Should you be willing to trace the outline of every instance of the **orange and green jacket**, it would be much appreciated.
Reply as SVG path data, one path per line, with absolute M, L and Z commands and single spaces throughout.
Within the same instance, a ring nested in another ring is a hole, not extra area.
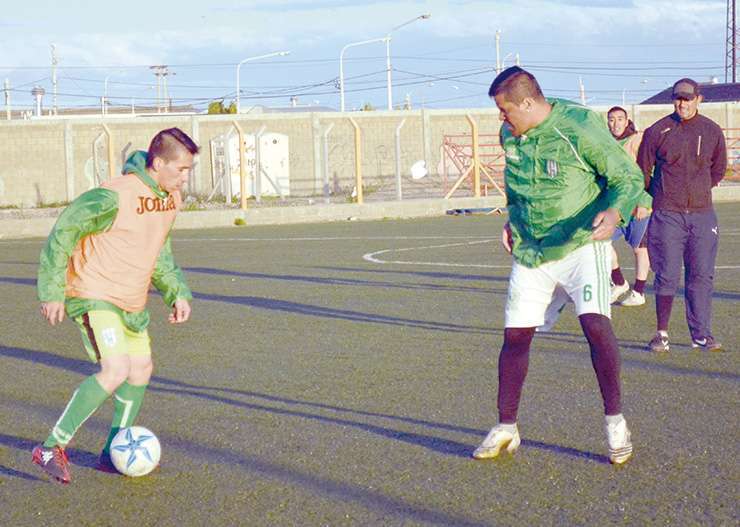
M 160 291 L 166 304 L 172 306 L 177 299 L 192 299 L 192 295 L 172 254 L 169 234 L 181 203 L 180 192 L 169 194 L 161 189 L 145 170 L 146 152 L 138 151 L 129 157 L 124 167 L 123 174 L 79 196 L 62 212 L 50 234 L 41 254 L 38 276 L 38 297 L 43 302 L 64 301 L 68 316 L 75 318 L 95 308 L 119 311 L 127 327 L 135 331 L 143 331 L 149 323 L 149 313 L 145 308 L 150 284 Z

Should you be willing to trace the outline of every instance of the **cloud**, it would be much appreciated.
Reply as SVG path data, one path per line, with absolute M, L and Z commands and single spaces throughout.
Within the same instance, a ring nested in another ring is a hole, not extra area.
M 336 9 L 359 6 L 367 6 L 368 2 L 357 0 L 350 1 L 346 0 L 317 0 L 313 1 L 309 0 L 304 1 L 296 0 L 273 0 L 269 2 L 245 2 L 234 5 L 217 5 L 209 7 L 209 11 L 217 13 L 230 13 L 256 11 L 278 11 L 282 13 L 292 10 L 297 10 L 301 11 L 310 10 L 315 11 L 319 10 Z
M 628 2 L 609 0 L 568 0 L 564 1 L 542 0 L 532 0 L 519 2 L 499 2 L 495 3 L 478 1 L 464 2 L 464 9 L 447 8 L 441 17 L 434 10 L 428 29 L 444 39 L 456 36 L 486 36 L 492 39 L 496 29 L 503 29 L 509 41 L 549 43 L 596 42 L 610 40 L 637 43 L 660 41 L 669 36 L 673 40 L 678 33 L 683 33 L 683 38 L 704 39 L 724 28 L 725 2 L 715 0 L 702 2 L 682 0 L 635 0 Z M 636 36 L 640 37 L 640 42 L 635 41 Z
M 508 42 L 560 43 L 633 42 L 637 39 L 655 42 L 682 33 L 682 39 L 703 39 L 724 30 L 725 2 L 721 0 L 529 0 L 448 2 L 439 0 L 363 2 L 356 0 L 282 0 L 220 3 L 199 11 L 193 8 L 174 10 L 171 3 L 130 0 L 131 10 L 144 9 L 148 12 L 132 25 L 127 17 L 112 17 L 103 24 L 75 13 L 57 12 L 59 19 L 53 17 L 31 31 L 26 28 L 8 28 L 0 54 L 0 65 L 47 63 L 49 42 L 56 42 L 64 64 L 126 65 L 183 62 L 183 57 L 205 54 L 206 50 L 228 62 L 244 54 L 258 54 L 280 49 L 293 49 L 295 58 L 300 50 L 305 54 L 332 47 L 338 49 L 348 42 L 383 36 L 394 26 L 426 12 L 432 13 L 431 19 L 411 24 L 394 34 L 394 40 L 426 42 L 443 47 L 446 40 L 455 48 L 465 39 L 483 38 L 493 42 L 494 30 L 502 28 Z M 163 19 L 169 24 L 162 28 Z

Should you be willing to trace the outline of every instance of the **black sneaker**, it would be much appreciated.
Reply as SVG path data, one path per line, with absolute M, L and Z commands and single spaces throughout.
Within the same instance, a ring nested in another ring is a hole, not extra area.
M 110 473 L 114 473 L 118 474 L 119 472 L 116 468 L 111 459 L 109 452 L 102 451 L 99 457 L 98 461 L 96 465 L 96 470 L 103 472 Z
M 718 352 L 723 351 L 722 344 L 711 335 L 704 338 L 693 338 L 691 344 L 692 348 L 699 349 L 706 351 Z
M 649 349 L 653 352 L 659 353 L 668 352 L 670 349 L 668 337 L 663 335 L 657 332 L 648 345 Z
M 37 445 L 32 452 L 32 462 L 38 465 L 49 475 L 59 482 L 65 484 L 71 482 L 71 476 L 69 470 L 69 462 L 65 450 L 58 445 L 50 448 L 45 447 L 42 445 Z

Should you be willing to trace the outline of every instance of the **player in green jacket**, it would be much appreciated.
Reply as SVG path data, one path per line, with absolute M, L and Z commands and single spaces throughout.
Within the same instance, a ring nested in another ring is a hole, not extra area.
M 100 371 L 84 380 L 75 392 L 45 441 L 33 449 L 32 460 L 57 481 L 67 484 L 71 480 L 65 448 L 81 425 L 109 398 L 113 398 L 114 408 L 112 425 L 98 464 L 101 470 L 114 471 L 109 452 L 111 441 L 118 430 L 132 425 L 140 409 L 153 367 L 148 331 L 149 312 L 145 309 L 150 285 L 158 289 L 172 310 L 168 321 L 178 324 L 189 320 L 192 295 L 172 255 L 169 235 L 181 202 L 181 188 L 188 179 L 198 147 L 185 133 L 175 127 L 158 133 L 151 142 L 148 152 L 140 151 L 131 155 L 124 167 L 123 174 L 76 198 L 61 214 L 48 238 L 42 253 L 38 276 L 38 291 L 42 315 L 52 326 L 61 322 L 66 314 L 79 325 L 84 346 L 91 360 L 100 365 Z
M 604 403 L 609 460 L 617 465 L 626 462 L 632 456 L 632 444 L 621 406 L 618 344 L 610 323 L 610 241 L 616 227 L 628 220 L 643 188 L 643 178 L 637 166 L 614 140 L 598 115 L 582 106 L 559 99 L 545 99 L 535 77 L 519 67 L 511 67 L 497 76 L 488 93 L 499 108 L 502 121 L 501 140 L 506 159 L 505 178 L 509 219 L 502 236 L 503 245 L 514 256 L 505 315 L 504 343 L 499 357 L 498 422 L 473 454 L 476 459 L 495 458 L 503 448 L 512 454 L 520 444 L 517 416 L 521 391 L 527 371 L 529 350 L 536 328 L 544 323 L 545 312 L 557 287 L 562 288 L 574 302 L 584 334 L 589 342 L 592 361 Z

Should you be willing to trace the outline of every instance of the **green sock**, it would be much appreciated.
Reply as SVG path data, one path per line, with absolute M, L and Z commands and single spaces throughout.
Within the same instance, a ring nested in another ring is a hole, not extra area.
M 64 447 L 69 443 L 78 429 L 110 396 L 99 383 L 94 375 L 84 380 L 72 396 L 64 411 L 55 425 L 50 435 L 44 443 L 45 447 L 49 448 L 57 445 Z
M 109 453 L 111 442 L 120 429 L 132 426 L 138 414 L 142 404 L 147 385 L 134 386 L 130 384 L 126 381 L 117 389 L 113 396 L 114 406 L 113 417 L 110 432 L 102 452 Z

